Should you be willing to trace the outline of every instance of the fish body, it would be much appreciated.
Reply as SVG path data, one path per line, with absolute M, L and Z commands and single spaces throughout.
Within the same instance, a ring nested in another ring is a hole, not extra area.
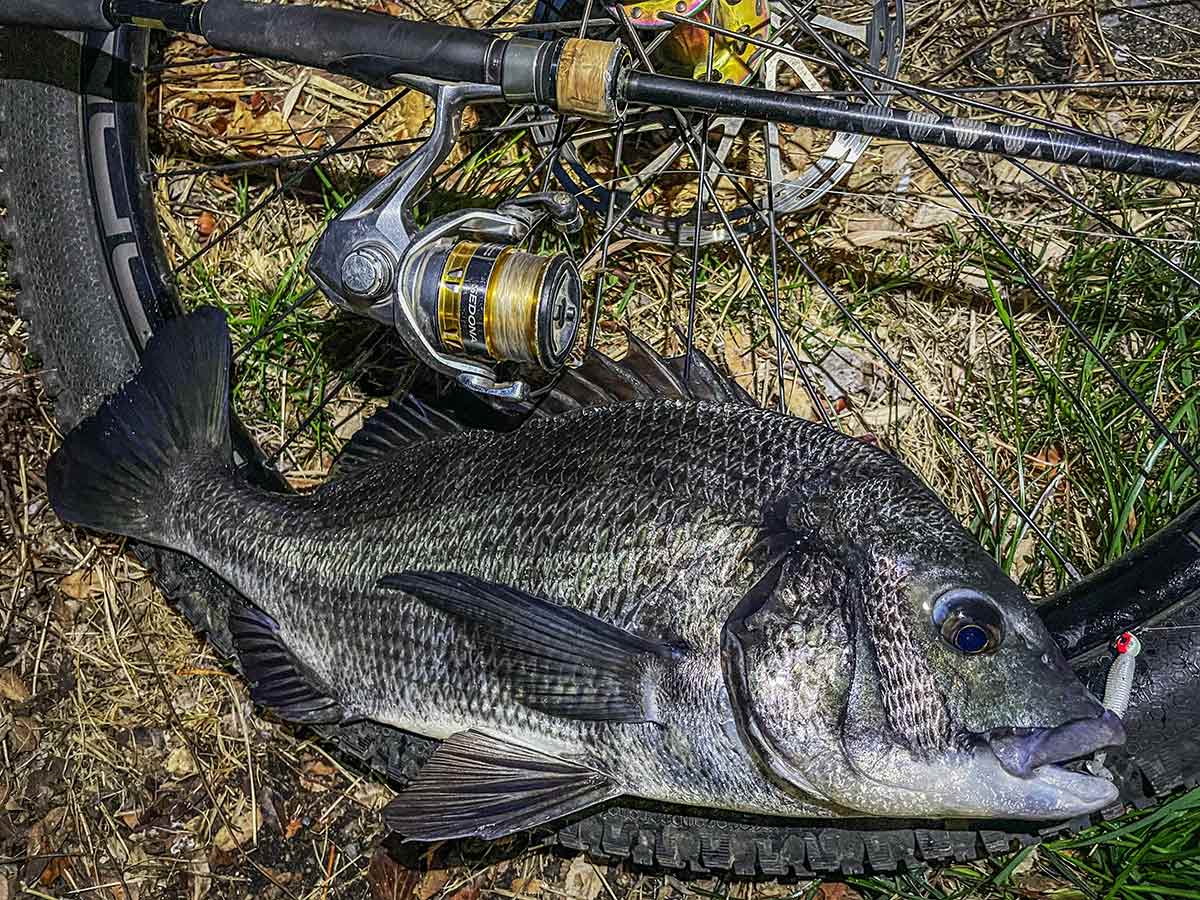
M 649 396 L 532 418 L 510 433 L 465 430 L 412 402 L 364 430 L 365 456 L 309 494 L 274 495 L 240 480 L 230 462 L 227 429 L 228 342 L 220 314 L 204 310 L 172 324 L 150 344 L 141 374 L 66 440 L 48 471 L 52 502 L 65 519 L 166 545 L 198 558 L 248 599 L 230 624 L 256 699 L 296 722 L 370 718 L 446 742 L 389 811 L 389 823 L 410 837 L 497 836 L 624 794 L 680 804 L 795 816 L 853 815 L 1059 817 L 1100 808 L 1115 797 L 1111 784 L 1054 764 L 1122 740 L 1120 726 L 1076 680 L 1026 599 L 914 475 L 886 453 L 817 425 L 739 402 Z

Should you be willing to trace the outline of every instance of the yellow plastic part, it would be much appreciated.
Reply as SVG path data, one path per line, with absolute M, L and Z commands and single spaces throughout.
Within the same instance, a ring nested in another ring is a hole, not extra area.
M 646 0 L 623 4 L 633 26 L 648 27 L 661 27 L 672 23 L 658 16 L 663 12 L 705 23 L 711 23 L 727 30 L 763 39 L 767 38 L 770 19 L 768 0 Z M 691 68 L 692 78 L 704 80 L 707 74 L 707 53 L 709 35 L 713 37 L 713 81 L 745 83 L 755 71 L 753 59 L 757 49 L 753 44 L 706 31 L 700 27 L 675 23 L 672 35 L 661 44 L 661 52 L 674 64 Z

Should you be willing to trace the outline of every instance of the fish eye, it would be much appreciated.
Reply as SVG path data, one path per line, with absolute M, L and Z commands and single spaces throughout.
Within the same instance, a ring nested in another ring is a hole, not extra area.
M 982 594 L 968 589 L 951 589 L 938 598 L 933 609 L 932 620 L 946 643 L 964 655 L 975 655 L 994 652 L 1002 643 L 1004 634 L 1002 616 L 994 604 Z

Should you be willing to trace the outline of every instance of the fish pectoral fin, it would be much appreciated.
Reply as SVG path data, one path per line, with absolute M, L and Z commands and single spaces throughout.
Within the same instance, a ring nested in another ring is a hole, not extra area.
M 448 572 L 406 572 L 382 577 L 379 585 L 405 592 L 470 626 L 470 640 L 493 651 L 481 653 L 494 676 L 509 685 L 515 698 L 525 706 L 562 718 L 629 723 L 659 722 L 657 693 L 662 677 L 684 650 L 671 644 L 644 639 L 577 610 L 562 606 L 509 586 Z
M 257 703 L 270 709 L 286 721 L 305 724 L 339 722 L 344 719 L 344 711 L 321 679 L 284 644 L 279 634 L 278 625 L 267 613 L 240 603 L 230 610 L 230 629 L 243 671 L 251 686 L 251 698 Z
M 534 827 L 568 815 L 623 793 L 609 776 L 592 768 L 473 730 L 456 733 L 441 744 L 414 779 L 382 812 L 386 826 L 411 841 L 434 841 L 473 837 L 491 840 Z

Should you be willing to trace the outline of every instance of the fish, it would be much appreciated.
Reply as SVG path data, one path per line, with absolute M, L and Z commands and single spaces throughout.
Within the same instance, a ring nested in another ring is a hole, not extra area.
M 440 741 L 434 754 L 383 813 L 385 824 L 409 840 L 492 839 L 543 825 L 625 795 L 679 806 L 808 819 L 873 817 L 1059 820 L 1103 809 L 1118 796 L 1113 783 L 1067 764 L 1124 741 L 1123 725 L 1076 678 L 1029 600 L 923 482 L 892 454 L 827 427 L 760 407 L 704 357 L 665 359 L 634 337 L 621 362 L 594 351 L 510 429 L 490 430 L 406 394 L 369 418 L 321 485 L 302 493 L 269 492 L 238 475 L 230 437 L 230 341 L 223 313 L 204 307 L 163 325 L 148 342 L 139 373 L 66 436 L 47 466 L 49 500 L 63 521 L 179 550 L 199 560 L 239 592 L 227 622 L 254 701 L 285 722 L 316 723 L 369 719 Z

